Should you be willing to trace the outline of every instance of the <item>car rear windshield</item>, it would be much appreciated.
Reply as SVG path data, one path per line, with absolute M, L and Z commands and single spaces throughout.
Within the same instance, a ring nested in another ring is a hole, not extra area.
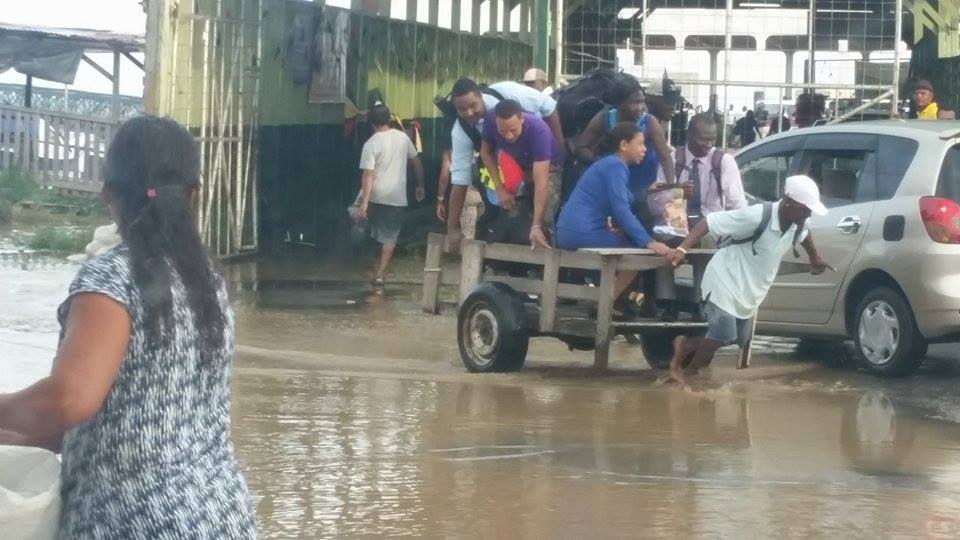
M 953 146 L 947 153 L 940 174 L 936 196 L 951 199 L 960 203 L 960 146 Z

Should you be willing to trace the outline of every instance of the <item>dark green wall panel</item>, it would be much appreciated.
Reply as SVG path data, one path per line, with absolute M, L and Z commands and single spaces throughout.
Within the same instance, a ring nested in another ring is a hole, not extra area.
M 287 231 L 321 243 L 329 251 L 345 246 L 350 228 L 345 209 L 359 189 L 358 157 L 365 130 L 362 124 L 354 136 L 344 137 L 343 106 L 306 104 L 307 87 L 294 87 L 284 71 L 286 28 L 292 20 L 285 0 L 264 2 L 270 36 L 264 36 L 263 70 L 271 79 L 263 88 L 269 94 L 262 97 L 260 138 L 261 241 L 269 250 Z M 368 92 L 377 88 L 390 108 L 404 119 L 420 118 L 423 128 L 423 161 L 427 171 L 428 203 L 410 214 L 414 217 L 402 239 L 410 239 L 411 232 L 429 229 L 438 169 L 442 123 L 433 102 L 435 96 L 447 93 L 455 80 L 466 75 L 486 83 L 519 78 L 533 56 L 530 46 L 516 41 L 474 35 L 353 12 L 347 61 L 347 97 L 361 109 L 366 109 Z

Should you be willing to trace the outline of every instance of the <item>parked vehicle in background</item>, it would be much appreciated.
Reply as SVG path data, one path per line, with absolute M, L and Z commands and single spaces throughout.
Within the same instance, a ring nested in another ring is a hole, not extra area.
M 858 360 L 865 369 L 880 375 L 907 375 L 919 367 L 930 343 L 960 341 L 960 122 L 887 120 L 822 126 L 774 135 L 736 153 L 745 189 L 752 203 L 779 200 L 786 176 L 806 173 L 819 184 L 824 204 L 831 210 L 826 216 L 813 216 L 808 223 L 822 255 L 838 269 L 818 276 L 799 274 L 778 277 L 759 313 L 758 333 L 796 337 L 811 341 L 849 339 L 855 342 Z

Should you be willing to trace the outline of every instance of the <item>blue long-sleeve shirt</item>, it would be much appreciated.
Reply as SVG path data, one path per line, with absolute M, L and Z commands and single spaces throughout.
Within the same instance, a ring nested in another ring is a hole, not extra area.
M 651 241 L 651 237 L 633 213 L 631 208 L 635 198 L 629 188 L 630 172 L 625 162 L 616 155 L 609 155 L 598 160 L 585 171 L 578 182 L 575 189 L 562 209 L 557 225 L 558 229 L 567 229 L 580 233 L 589 233 L 606 230 L 607 217 L 612 217 L 616 226 L 623 231 L 630 240 L 639 247 L 646 247 Z

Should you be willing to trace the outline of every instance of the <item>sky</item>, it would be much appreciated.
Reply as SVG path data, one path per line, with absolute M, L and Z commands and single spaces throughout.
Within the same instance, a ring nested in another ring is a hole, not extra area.
M 139 0 L 3 0 L 4 7 L 0 12 L 0 22 L 11 24 L 54 27 L 87 28 L 125 33 L 144 34 L 146 17 Z M 112 93 L 112 83 L 84 62 L 81 62 L 75 82 L 70 89 L 106 93 Z M 143 71 L 123 57 L 121 63 L 121 94 L 141 96 L 143 91 Z M 0 75 L 0 82 L 22 84 L 26 78 L 12 69 Z M 108 71 L 112 70 L 112 54 L 90 54 L 94 60 Z M 63 84 L 35 79 L 34 85 L 63 89 Z

